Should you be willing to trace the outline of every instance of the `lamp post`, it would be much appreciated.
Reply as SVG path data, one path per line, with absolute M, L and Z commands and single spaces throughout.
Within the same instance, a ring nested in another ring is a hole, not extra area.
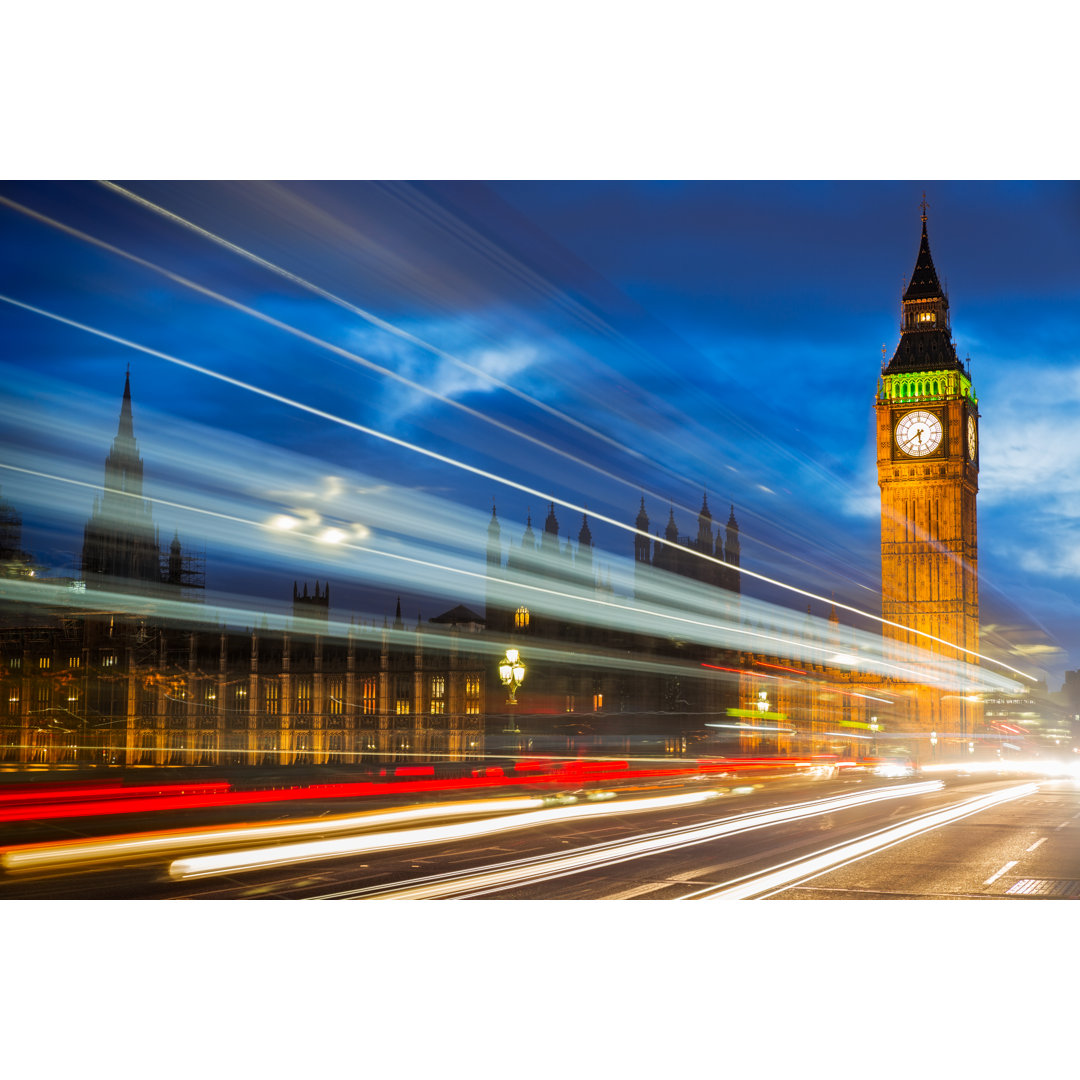
M 499 672 L 502 683 L 507 687 L 508 693 L 507 703 L 512 706 L 517 704 L 516 693 L 523 682 L 525 675 L 525 666 L 516 648 L 508 648 L 499 665 Z M 508 717 L 508 727 L 504 730 L 517 734 L 521 733 L 512 712 Z

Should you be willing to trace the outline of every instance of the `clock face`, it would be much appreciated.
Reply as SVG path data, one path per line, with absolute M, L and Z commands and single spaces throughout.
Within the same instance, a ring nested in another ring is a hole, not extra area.
M 910 456 L 919 457 L 927 455 L 936 450 L 942 441 L 943 431 L 941 420 L 937 415 L 923 410 L 917 410 L 905 414 L 896 425 L 895 434 L 896 443 L 903 453 Z
M 976 456 L 977 444 L 977 436 L 976 425 L 974 416 L 969 415 L 967 426 L 968 451 L 970 460 L 974 461 Z

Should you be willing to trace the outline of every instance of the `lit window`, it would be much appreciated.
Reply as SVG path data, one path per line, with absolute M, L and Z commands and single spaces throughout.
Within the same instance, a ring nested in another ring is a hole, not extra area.
M 77 656 L 73 656 L 69 658 L 69 667 L 75 668 L 80 667 L 81 657 Z
M 446 702 L 445 700 L 446 688 L 445 676 L 441 675 L 432 676 L 431 685 L 431 714 L 444 714 L 446 711 Z
M 603 706 L 603 697 L 602 693 L 593 693 L 593 711 L 600 711 Z
M 477 675 L 467 675 L 465 679 L 465 713 L 471 715 L 476 715 L 480 713 L 480 677 Z
M 343 688 L 341 679 L 336 679 L 329 682 L 328 686 L 329 698 L 329 705 L 328 710 L 331 715 L 340 715 L 343 711 Z
M 410 687 L 410 680 L 407 678 L 399 678 L 396 683 L 395 708 L 396 715 L 407 715 L 412 713 L 412 705 Z
M 362 705 L 364 713 L 369 715 L 376 713 L 377 691 L 377 682 L 375 678 L 369 678 L 364 680 L 362 691 Z
M 516 628 L 523 629 L 529 627 L 530 613 L 527 607 L 521 606 L 515 611 L 514 622 Z
M 102 665 L 106 667 L 116 666 L 116 658 L 115 654 L 107 654 L 102 657 Z
M 919 314 L 918 321 L 922 323 L 928 323 L 933 324 L 936 320 L 936 314 L 933 312 L 924 312 Z
M 279 713 L 279 688 L 277 682 L 272 682 L 265 685 L 264 702 L 265 706 L 264 711 L 270 715 L 275 715 Z
M 51 661 L 51 657 L 39 657 L 39 669 L 46 670 L 50 668 Z
M 298 681 L 296 692 L 296 709 L 298 714 L 306 714 L 311 712 L 312 708 L 312 684 L 310 680 L 303 679 Z
M 12 669 L 17 669 L 21 667 L 21 657 L 11 657 L 8 661 L 8 666 Z

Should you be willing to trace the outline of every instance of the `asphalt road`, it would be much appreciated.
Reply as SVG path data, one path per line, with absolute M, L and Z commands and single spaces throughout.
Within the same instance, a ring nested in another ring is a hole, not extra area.
M 1072 781 L 1011 778 L 948 783 L 940 789 L 916 791 L 905 781 L 830 781 L 734 788 L 695 804 L 626 811 L 629 800 L 652 798 L 669 792 L 624 793 L 607 803 L 544 810 L 495 832 L 434 841 L 418 832 L 415 844 L 241 871 L 231 870 L 178 880 L 169 875 L 170 858 L 148 858 L 134 864 L 74 873 L 23 875 L 5 873 L 0 879 L 0 898 L 191 899 L 276 898 L 394 899 L 401 898 L 576 899 L 935 899 L 1080 897 L 1080 785 Z M 266 821 L 286 821 L 284 812 Z

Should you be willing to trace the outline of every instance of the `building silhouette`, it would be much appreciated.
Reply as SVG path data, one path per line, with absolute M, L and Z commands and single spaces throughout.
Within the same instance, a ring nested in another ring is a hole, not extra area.
M 80 565 L 83 582 L 91 589 L 158 594 L 160 585 L 201 589 L 205 581 L 201 557 L 183 551 L 177 534 L 164 554 L 153 521 L 151 503 L 143 496 L 143 463 L 134 434 L 129 371 L 125 380 L 117 431 L 105 462 L 103 491 L 100 497 L 95 496 L 92 513 L 85 526 Z

